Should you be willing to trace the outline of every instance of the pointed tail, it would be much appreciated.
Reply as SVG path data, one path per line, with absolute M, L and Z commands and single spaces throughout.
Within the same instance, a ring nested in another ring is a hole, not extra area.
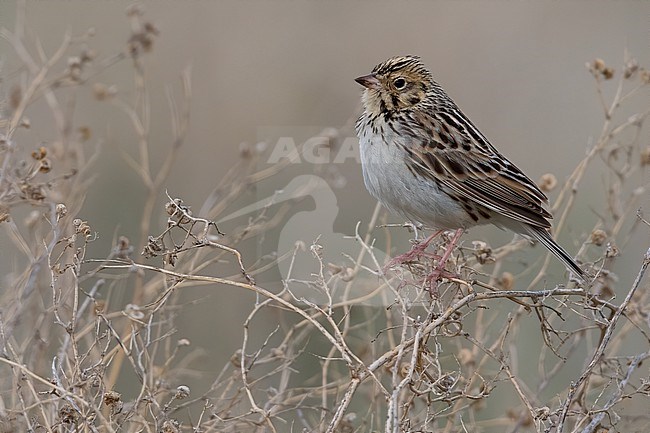
M 584 271 L 577 265 L 572 257 L 558 244 L 552 239 L 549 232 L 544 228 L 525 225 L 525 228 L 527 233 L 541 243 L 559 259 L 566 265 L 568 269 L 584 280 L 586 275 Z

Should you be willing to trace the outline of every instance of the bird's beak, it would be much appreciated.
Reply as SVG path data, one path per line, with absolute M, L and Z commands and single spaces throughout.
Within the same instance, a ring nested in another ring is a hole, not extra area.
M 376 76 L 375 74 L 370 74 L 368 75 L 359 77 L 355 79 L 356 82 L 369 89 L 379 89 L 380 87 L 380 82 Z

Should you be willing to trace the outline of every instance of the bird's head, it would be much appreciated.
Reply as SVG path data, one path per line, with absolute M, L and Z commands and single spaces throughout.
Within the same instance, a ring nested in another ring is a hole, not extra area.
M 359 77 L 354 80 L 366 88 L 363 97 L 364 108 L 370 115 L 389 114 L 415 106 L 426 98 L 427 91 L 431 88 L 433 81 L 431 74 L 422 63 L 419 57 L 413 56 L 401 56 L 391 58 L 376 66 L 371 74 Z

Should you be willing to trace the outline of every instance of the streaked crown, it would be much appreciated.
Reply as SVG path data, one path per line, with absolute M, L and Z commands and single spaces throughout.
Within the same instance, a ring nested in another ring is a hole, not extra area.
M 365 87 L 363 99 L 365 109 L 370 115 L 389 114 L 402 110 L 408 109 L 418 104 L 426 98 L 427 91 L 435 84 L 431 74 L 417 56 L 397 56 L 389 59 L 375 66 L 371 74 L 356 78 L 357 82 Z

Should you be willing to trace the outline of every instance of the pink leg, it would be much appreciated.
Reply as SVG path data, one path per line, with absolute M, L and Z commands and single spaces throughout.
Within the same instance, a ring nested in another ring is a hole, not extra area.
M 455 233 L 447 247 L 445 252 L 439 261 L 435 269 L 426 277 L 426 281 L 430 284 L 438 280 L 441 275 L 450 275 L 444 268 L 456 245 L 458 241 L 462 235 L 464 231 L 463 229 L 457 229 Z M 437 287 L 430 286 L 430 291 L 432 295 L 436 291 Z
M 385 271 L 390 268 L 405 263 L 412 261 L 418 258 L 423 255 L 425 250 L 434 238 L 438 236 L 443 230 L 440 230 L 435 232 L 429 236 L 423 241 L 415 244 L 411 249 L 411 250 L 392 259 L 383 269 Z

